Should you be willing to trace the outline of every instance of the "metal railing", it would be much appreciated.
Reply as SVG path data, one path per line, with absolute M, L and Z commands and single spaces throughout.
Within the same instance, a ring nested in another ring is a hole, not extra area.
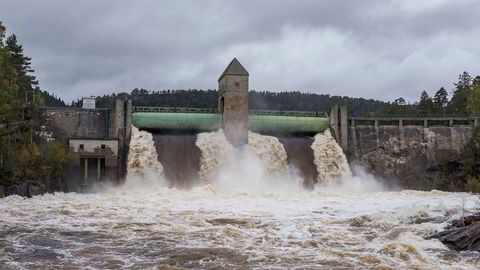
M 208 108 L 197 108 L 175 107 L 157 107 L 137 106 L 132 106 L 132 112 L 139 112 L 160 113 L 218 113 L 218 109 Z
M 157 107 L 137 106 L 133 106 L 132 109 L 133 112 L 163 113 L 204 113 L 215 114 L 220 113 L 218 109 L 214 108 L 196 108 L 174 107 Z M 249 110 L 249 115 L 281 116 L 302 117 L 313 117 L 328 118 L 328 116 L 325 112 L 311 111 L 294 111 L 272 110 Z

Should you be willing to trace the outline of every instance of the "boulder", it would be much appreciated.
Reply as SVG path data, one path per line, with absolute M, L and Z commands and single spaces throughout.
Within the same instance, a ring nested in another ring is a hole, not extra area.
M 475 251 L 480 252 L 480 212 L 478 214 L 454 221 L 451 226 L 447 227 L 447 230 L 438 233 L 431 236 L 427 237 L 427 239 L 438 239 L 451 250 L 460 251 Z
M 14 184 L 8 187 L 7 190 L 6 195 L 16 195 L 26 197 L 28 196 L 28 183 L 24 182 L 25 183 Z
M 46 191 L 45 186 L 37 183 L 30 183 L 28 186 L 28 196 L 30 197 L 44 194 Z

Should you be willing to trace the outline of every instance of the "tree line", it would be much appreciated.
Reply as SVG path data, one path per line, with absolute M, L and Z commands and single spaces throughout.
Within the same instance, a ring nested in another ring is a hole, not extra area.
M 303 93 L 299 91 L 284 91 L 280 92 L 251 90 L 249 93 L 249 109 L 256 110 L 278 110 L 301 111 L 309 111 L 328 112 L 331 106 L 336 104 L 348 106 L 351 114 L 358 115 L 372 114 L 379 113 L 386 110 L 389 104 L 378 100 L 337 96 L 332 96 L 325 94 Z M 207 108 L 216 109 L 218 106 L 218 96 L 216 90 L 182 89 L 155 91 L 135 88 L 130 92 L 123 92 L 100 96 L 96 98 L 96 105 L 100 108 L 112 108 L 115 99 L 131 99 L 133 106 L 183 107 L 198 108 Z M 81 107 L 83 102 L 79 99 L 71 103 L 71 107 Z
M 40 108 L 47 106 L 66 106 L 62 100 L 46 91 L 41 90 L 38 80 L 33 76 L 34 71 L 31 65 L 31 58 L 25 55 L 22 46 L 18 41 L 16 35 L 6 36 L 6 28 L 0 21 L 0 161 L 0 184 L 2 188 L 0 195 L 19 194 L 29 195 L 28 191 L 34 185 L 42 190 L 55 191 L 62 182 L 63 167 L 67 161 L 67 153 L 63 145 L 57 143 L 46 145 L 37 141 L 35 135 L 42 125 L 44 120 L 39 112 Z
M 308 93 L 297 91 L 249 91 L 249 108 L 253 110 L 275 110 L 308 111 L 328 112 L 332 105 L 338 105 L 347 106 L 350 116 L 392 116 L 403 115 L 414 116 L 437 115 L 452 115 L 465 116 L 480 113 L 480 76 L 473 77 L 467 72 L 463 72 L 454 86 L 451 99 L 447 90 L 442 86 L 431 98 L 426 91 L 422 92 L 418 101 L 408 104 L 404 98 L 399 98 L 390 103 L 379 100 L 322 94 Z M 112 108 L 115 99 L 131 99 L 134 106 L 183 107 L 217 109 L 217 90 L 182 89 L 155 91 L 135 88 L 129 92 L 114 93 L 97 97 L 96 102 L 98 108 Z M 71 103 L 71 107 L 81 107 L 83 102 L 79 99 Z
M 458 80 L 454 85 L 451 98 L 450 98 L 447 90 L 443 87 L 438 90 L 433 97 L 430 97 L 426 91 L 421 92 L 419 101 L 412 105 L 406 103 L 405 99 L 401 98 L 395 100 L 391 105 L 390 109 L 386 114 L 435 115 L 456 115 L 460 116 L 477 115 L 480 113 L 480 76 L 472 77 L 468 72 L 464 72 L 459 75 Z

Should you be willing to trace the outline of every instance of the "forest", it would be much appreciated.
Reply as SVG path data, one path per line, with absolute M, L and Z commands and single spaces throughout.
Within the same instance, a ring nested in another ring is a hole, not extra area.
M 41 111 L 46 107 L 63 107 L 67 105 L 63 100 L 41 88 L 32 68 L 32 59 L 24 54 L 23 47 L 14 35 L 6 36 L 6 28 L 0 21 L 0 185 L 15 186 L 22 189 L 19 185 L 28 182 L 38 185 L 49 185 L 42 189 L 57 190 L 62 182 L 63 167 L 68 162 L 68 155 L 64 145 L 60 143 L 43 144 L 36 140 L 35 134 L 40 131 L 44 123 Z M 439 88 L 431 98 L 426 91 L 420 91 L 418 102 L 408 103 L 401 97 L 391 102 L 369 99 L 292 91 L 262 91 L 250 90 L 249 95 L 249 109 L 309 111 L 328 112 L 330 107 L 335 104 L 348 106 L 350 116 L 424 116 L 428 115 L 443 116 L 471 116 L 480 114 L 480 76 L 472 76 L 467 72 L 462 72 L 450 90 L 444 87 Z M 217 91 L 212 89 L 204 90 L 194 89 L 180 90 L 150 90 L 136 88 L 128 92 L 120 92 L 96 97 L 97 107 L 104 108 L 111 108 L 115 99 L 132 99 L 133 106 L 153 106 L 211 108 L 217 108 Z M 473 164 L 480 159 L 478 144 L 480 140 L 480 130 L 476 130 L 464 158 Z M 73 107 L 81 107 L 81 100 L 77 99 L 68 105 Z
M 63 168 L 67 161 L 67 154 L 64 145 L 57 143 L 45 145 L 35 140 L 35 134 L 39 131 L 44 122 L 41 112 L 41 108 L 47 106 L 65 106 L 65 103 L 58 98 L 40 89 L 39 83 L 34 76 L 30 58 L 24 54 L 22 45 L 20 45 L 15 34 L 6 38 L 6 28 L 0 21 L 0 185 L 8 188 L 1 193 L 31 195 L 41 191 L 52 191 L 59 190 L 62 184 Z
M 421 92 L 418 102 L 411 104 L 401 97 L 391 102 L 377 100 L 324 94 L 306 93 L 298 91 L 259 91 L 253 90 L 249 91 L 249 108 L 253 110 L 280 110 L 328 112 L 331 106 L 335 104 L 347 106 L 350 116 L 427 116 L 444 116 L 451 115 L 460 116 L 477 115 L 480 111 L 480 76 L 473 77 L 467 72 L 463 72 L 458 76 L 458 81 L 454 83 L 450 98 L 447 90 L 443 87 L 436 91 L 434 96 L 430 97 L 426 91 Z M 115 99 L 131 99 L 134 106 L 184 107 L 197 108 L 217 108 L 217 94 L 215 90 L 207 90 L 189 89 L 152 91 L 136 88 L 129 92 L 122 92 L 96 97 L 97 107 L 106 108 L 112 107 Z M 72 107 L 81 107 L 81 99 L 71 102 Z

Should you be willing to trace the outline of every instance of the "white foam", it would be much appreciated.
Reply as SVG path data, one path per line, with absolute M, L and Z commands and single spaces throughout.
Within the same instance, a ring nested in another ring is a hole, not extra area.
M 318 183 L 322 185 L 328 185 L 337 184 L 340 179 L 351 176 L 352 174 L 346 157 L 341 148 L 331 135 L 329 129 L 323 133 L 320 133 L 315 136 L 314 141 L 311 147 L 313 149 L 314 157 L 314 162 L 317 168 L 318 174 Z
M 132 130 L 128 158 L 128 165 L 127 180 L 125 184 L 125 188 L 132 188 L 136 186 L 164 186 L 166 183 L 164 176 L 162 164 L 158 160 L 158 155 L 154 143 L 152 134 L 145 131 L 141 131 L 132 125 Z

